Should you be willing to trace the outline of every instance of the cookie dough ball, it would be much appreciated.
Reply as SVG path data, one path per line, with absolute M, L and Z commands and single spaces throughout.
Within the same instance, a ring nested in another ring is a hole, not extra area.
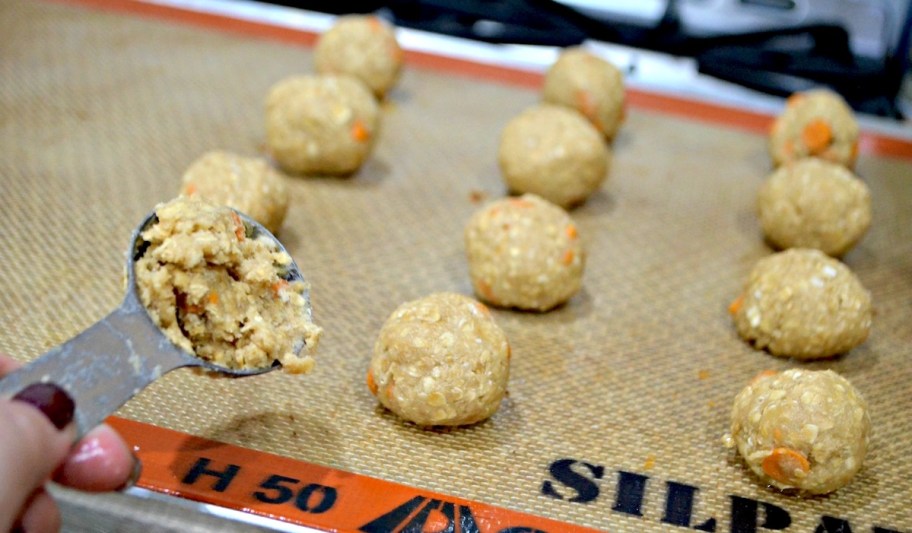
M 540 104 L 528 109 L 509 122 L 502 132 L 499 150 L 499 163 L 504 181 L 510 190 L 519 193 L 533 193 L 563 207 L 569 207 L 581 203 L 600 187 L 606 178 L 610 157 L 609 149 L 593 126 L 580 114 L 566 107 L 549 104 Z
M 773 355 L 803 359 L 818 359 L 844 353 L 866 340 L 871 327 L 872 316 L 870 295 L 857 278 L 844 264 L 814 249 L 793 248 L 759 260 L 753 269 L 744 292 L 730 307 L 739 336 L 759 349 L 766 349 Z
M 355 76 L 365 83 L 378 98 L 384 96 L 394 85 L 399 77 L 403 63 L 403 52 L 398 43 L 392 28 L 375 16 L 348 15 L 340 17 L 330 30 L 321 35 L 314 52 L 315 67 L 317 72 L 327 74 L 343 73 Z
M 423 426 L 445 425 L 450 426 L 472 424 L 486 419 L 496 412 L 506 391 L 509 373 L 510 347 L 506 337 L 484 305 L 470 298 L 454 293 L 435 293 L 423 298 L 402 304 L 392 313 L 383 326 L 376 342 L 367 377 L 368 387 L 383 405 L 404 419 Z
M 198 158 L 185 172 L 183 178 L 182 193 L 189 196 L 198 195 L 214 203 L 228 206 L 246 214 L 258 222 L 271 232 L 276 233 L 281 226 L 288 208 L 288 191 L 283 177 L 270 166 L 265 160 L 245 157 L 225 151 L 211 151 Z
M 769 148 L 772 159 L 776 165 L 811 156 L 816 156 L 849 167 L 853 167 L 857 156 L 858 146 L 859 128 L 852 111 L 840 95 L 828 90 L 813 90 L 794 94 L 788 99 L 786 108 L 783 113 L 776 118 L 771 129 Z
M 547 72 L 544 80 L 543 97 L 546 102 L 562 105 L 575 109 L 588 119 L 601 134 L 608 139 L 612 139 L 624 120 L 625 90 L 622 73 L 612 64 L 578 47 L 565 49 Z
M 871 199 L 868 187 L 849 170 L 843 166 L 816 158 L 808 158 L 782 166 L 770 175 L 760 189 L 758 196 L 758 208 L 760 221 L 765 235 L 769 242 L 780 249 L 795 247 L 816 248 L 829 255 L 838 257 L 850 250 L 866 232 L 871 222 Z
M 271 89 L 266 101 L 266 131 L 268 148 L 279 165 L 289 172 L 301 174 L 350 174 L 359 168 L 370 154 L 379 125 L 379 113 L 376 101 L 364 84 L 352 77 L 345 75 L 295 76 L 280 82 Z
M 565 302 L 578 292 L 581 287 L 585 261 L 585 254 L 575 223 L 564 210 L 535 195 L 527 194 L 521 197 L 498 200 L 478 210 L 470 219 L 465 229 L 465 244 L 470 276 L 476 294 L 487 303 L 502 307 L 514 307 L 525 310 L 546 311 Z
M 858 392 L 846 379 L 830 370 L 822 371 L 791 369 L 780 373 L 764 372 L 736 396 L 731 415 L 731 434 L 722 438 L 729 447 L 735 446 L 750 469 L 765 483 L 781 489 L 795 489 L 802 494 L 826 494 L 847 485 L 862 466 L 869 440 L 870 422 L 866 403 Z
M 322 330 L 311 321 L 310 308 L 305 296 L 308 286 L 302 281 L 289 278 L 287 271 L 293 260 L 267 235 L 259 234 L 232 209 L 199 199 L 183 196 L 155 207 L 155 222 L 141 232 L 142 245 L 134 265 L 136 287 L 141 301 L 154 322 L 174 344 L 186 351 L 215 364 L 232 369 L 262 369 L 279 362 L 287 373 L 308 372 L 315 365 L 312 357 Z

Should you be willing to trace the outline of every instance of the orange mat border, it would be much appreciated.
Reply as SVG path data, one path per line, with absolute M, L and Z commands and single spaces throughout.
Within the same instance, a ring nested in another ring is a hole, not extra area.
M 252 21 L 242 20 L 223 15 L 207 13 L 176 7 L 145 3 L 140 0 L 55 0 L 61 2 L 87 6 L 168 20 L 234 33 L 308 46 L 314 45 L 319 35 L 312 32 Z M 774 118 L 767 114 L 634 89 L 627 89 L 627 101 L 630 106 L 682 117 L 760 133 L 767 132 Z M 531 88 L 541 88 L 543 74 L 414 51 L 406 51 L 406 63 L 412 66 L 459 74 Z M 859 151 L 864 154 L 912 159 L 912 141 L 868 131 L 861 131 Z
M 139 422 L 111 416 L 108 421 L 133 447 L 144 468 L 137 486 L 187 499 L 244 511 L 286 522 L 340 532 L 390 533 L 401 530 L 442 531 L 450 530 L 461 533 L 489 533 L 509 531 L 516 533 L 588 533 L 598 531 L 468 500 L 417 489 L 400 484 L 210 440 Z
M 133 446 L 144 467 L 137 485 L 146 489 L 265 516 L 282 521 L 339 532 L 393 532 L 407 526 L 444 531 L 450 524 L 458 531 L 470 531 L 473 523 L 479 533 L 503 531 L 587 533 L 595 530 L 423 490 L 391 482 L 201 438 L 145 423 L 112 416 L 108 421 Z M 55 0 L 61 2 L 155 18 L 311 47 L 319 37 L 315 33 L 169 6 L 145 3 L 137 0 Z M 672 115 L 762 133 L 768 130 L 773 117 L 759 113 L 638 90 L 628 90 L 628 102 L 631 106 Z M 411 51 L 405 54 L 408 65 L 532 88 L 541 87 L 542 74 Z M 870 132 L 862 132 L 860 147 L 861 153 L 912 159 L 912 142 Z

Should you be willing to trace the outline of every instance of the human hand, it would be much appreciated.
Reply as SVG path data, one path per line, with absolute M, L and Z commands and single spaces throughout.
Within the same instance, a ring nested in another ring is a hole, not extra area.
M 138 475 L 138 463 L 121 437 L 111 428 L 104 424 L 91 430 L 74 445 L 73 402 L 62 390 L 54 386 L 30 386 L 11 400 L 0 400 L 0 532 L 9 530 L 14 527 L 30 532 L 56 531 L 60 529 L 60 515 L 56 504 L 43 486 L 50 480 L 75 489 L 97 492 L 116 490 L 126 487 Z M 18 362 L 0 354 L 0 377 L 20 366 Z

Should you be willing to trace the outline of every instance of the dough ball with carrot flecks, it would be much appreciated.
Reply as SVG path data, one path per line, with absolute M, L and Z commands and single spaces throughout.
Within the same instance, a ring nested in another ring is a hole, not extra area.
M 193 162 L 184 173 L 181 192 L 189 196 L 199 195 L 217 204 L 229 206 L 246 214 L 261 224 L 272 233 L 276 233 L 281 226 L 287 211 L 289 200 L 287 187 L 283 177 L 264 159 L 244 157 L 227 151 L 210 151 Z
M 806 157 L 815 156 L 850 168 L 854 166 L 858 151 L 859 127 L 851 109 L 840 95 L 829 90 L 819 89 L 794 94 L 787 100 L 786 109 L 774 120 L 769 139 L 769 150 L 775 166 Z
M 817 359 L 844 353 L 865 341 L 871 329 L 872 315 L 871 295 L 847 266 L 815 249 L 791 248 L 759 260 L 752 270 L 742 295 L 733 302 L 730 308 L 738 334 L 758 349 L 765 349 L 774 355 L 799 359 Z
M 830 370 L 820 371 L 792 369 L 780 373 L 763 372 L 736 396 L 731 414 L 731 433 L 723 437 L 724 444 L 737 449 L 747 465 L 763 482 L 783 490 L 794 490 L 803 495 L 826 494 L 847 485 L 861 468 L 868 448 L 871 424 L 866 403 L 854 386 L 846 379 Z
M 544 101 L 573 108 L 586 117 L 605 138 L 613 139 L 624 120 L 625 92 L 623 76 L 620 70 L 609 62 L 579 47 L 572 47 L 562 52 L 555 63 L 549 69 L 544 78 L 543 97 Z
M 329 30 L 320 36 L 314 51 L 314 59 L 317 72 L 326 74 L 341 73 L 355 76 L 365 83 L 378 98 L 382 98 L 396 83 L 400 75 L 403 63 L 403 52 L 398 43 L 393 29 L 376 16 L 347 15 L 339 18 Z
M 464 234 L 470 277 L 476 294 L 484 301 L 495 306 L 537 311 L 547 311 L 567 301 L 581 289 L 585 260 L 585 252 L 574 221 L 563 209 L 535 195 L 527 194 L 520 197 L 497 200 L 476 211 L 467 224 Z
M 288 78 L 276 84 L 270 91 L 266 100 L 266 138 L 269 151 L 283 169 L 296 174 L 323 174 L 340 175 L 351 174 L 359 168 L 371 153 L 380 123 L 380 117 L 377 102 L 363 83 L 349 75 L 305 75 Z
M 499 163 L 503 178 L 508 188 L 515 193 L 532 193 L 560 206 L 568 208 L 581 203 L 600 187 L 606 178 L 610 160 L 610 151 L 596 129 L 581 115 L 572 109 L 552 104 L 539 104 L 526 110 L 509 122 L 503 130 L 499 147 Z
M 367 377 L 368 387 L 383 405 L 404 419 L 422 426 L 451 426 L 472 424 L 487 419 L 497 411 L 505 394 L 509 375 L 510 347 L 506 337 L 485 306 L 471 298 L 456 293 L 436 293 L 402 304 L 388 317 L 377 338 Z
M 763 231 L 770 243 L 779 248 L 801 247 L 818 249 L 831 256 L 838 257 L 850 250 L 864 235 L 871 223 L 871 197 L 867 185 L 848 169 L 840 165 L 816 158 L 807 158 L 781 166 L 767 178 L 758 193 L 758 212 Z

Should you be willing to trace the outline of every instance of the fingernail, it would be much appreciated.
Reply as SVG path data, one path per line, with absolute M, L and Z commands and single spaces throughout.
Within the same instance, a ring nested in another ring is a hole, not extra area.
M 60 387 L 52 383 L 35 383 L 18 392 L 12 399 L 32 405 L 44 414 L 58 430 L 64 428 L 73 420 L 75 409 L 75 404 L 69 395 Z
M 128 489 L 134 486 L 138 480 L 142 472 L 142 464 L 138 458 L 134 453 L 133 456 L 133 465 L 131 473 L 129 477 L 122 486 L 117 489 L 119 491 L 123 491 Z

